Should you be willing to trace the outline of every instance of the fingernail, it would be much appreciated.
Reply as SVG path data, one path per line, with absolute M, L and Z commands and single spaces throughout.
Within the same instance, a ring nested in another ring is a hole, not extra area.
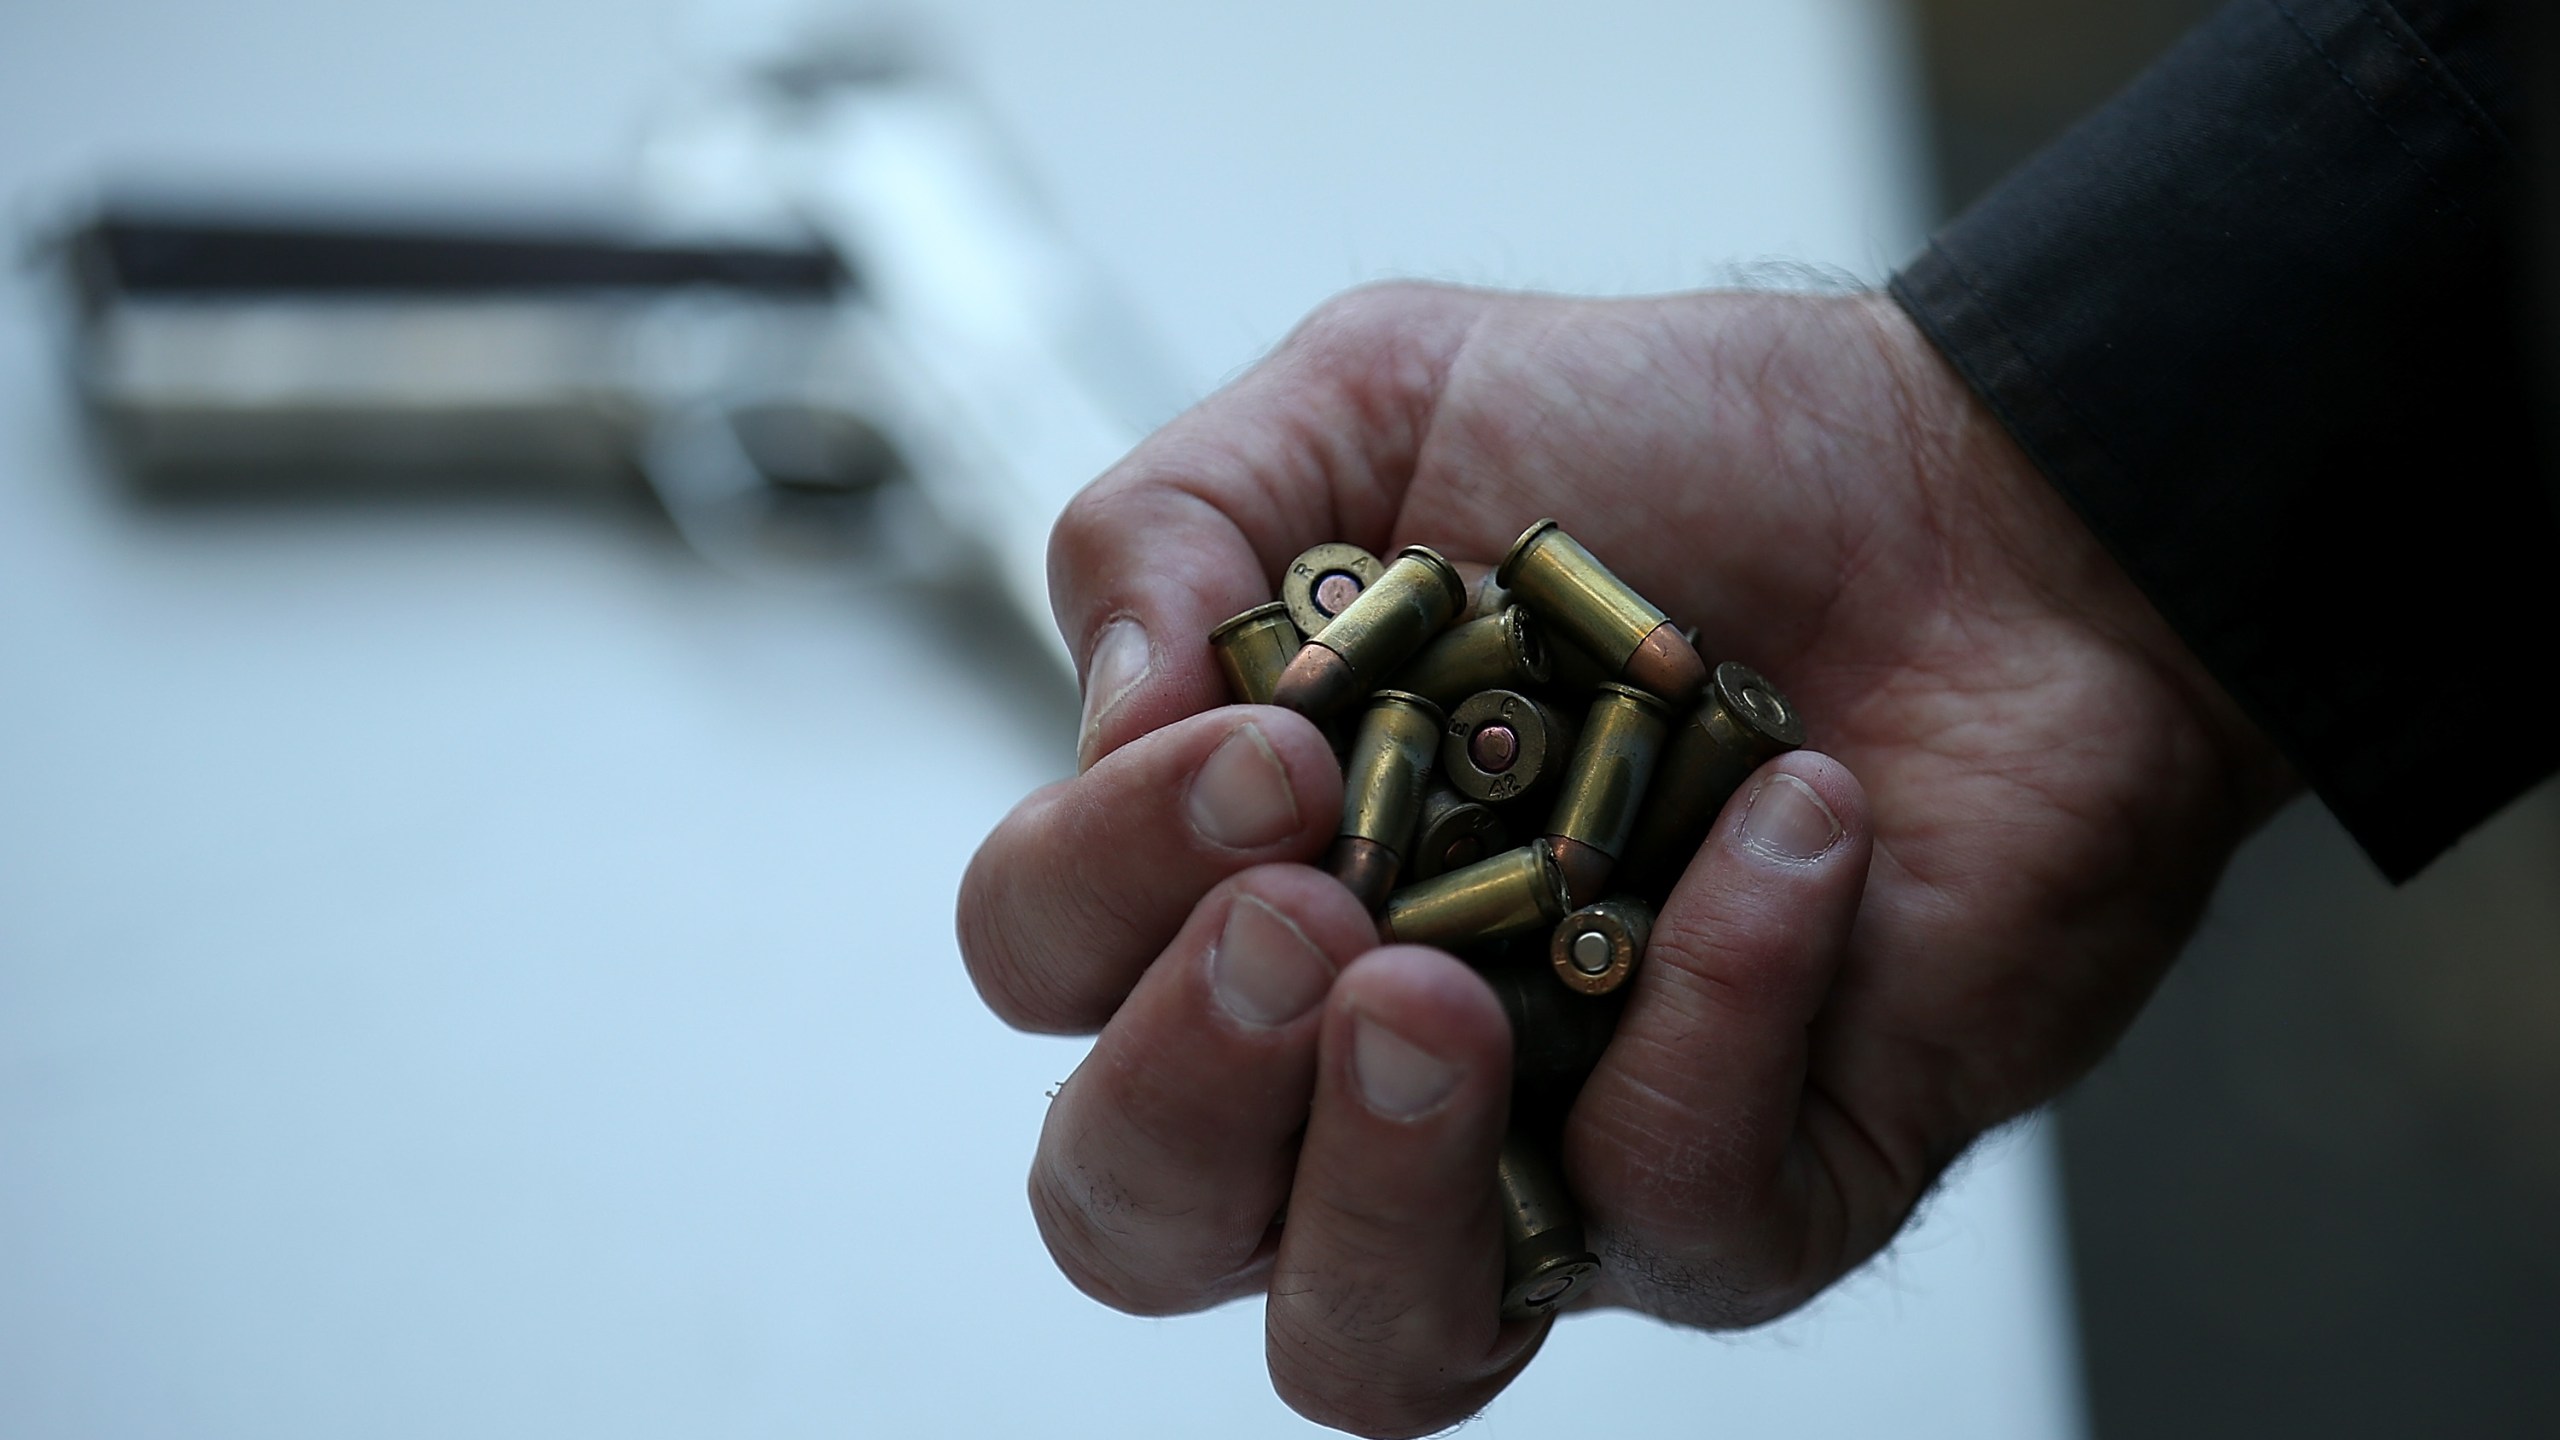
M 1286 917 L 1261 900 L 1247 896 L 1235 900 L 1209 960 L 1212 989 L 1220 1006 L 1243 1024 L 1261 1029 L 1281 1026 L 1312 1010 L 1328 994 L 1335 972 L 1327 957 Z
M 1843 833 L 1838 819 L 1810 786 L 1793 775 L 1781 773 L 1770 776 L 1751 797 L 1741 822 L 1739 838 L 1743 844 L 1773 858 L 1794 862 L 1812 861 L 1830 848 Z
M 1144 626 L 1132 618 L 1122 618 L 1109 622 L 1096 642 L 1088 665 L 1079 743 L 1079 768 L 1088 768 L 1096 757 L 1095 750 L 1102 721 L 1145 677 L 1151 664 L 1151 652 Z
M 1210 843 L 1232 849 L 1256 849 L 1285 838 L 1297 829 L 1299 814 L 1286 769 L 1257 726 L 1249 721 L 1239 726 L 1210 756 L 1193 779 L 1189 796 L 1190 817 L 1196 831 Z
M 1399 1035 L 1365 1014 L 1354 1014 L 1353 1072 L 1366 1105 L 1382 1117 L 1403 1122 L 1418 1119 L 1439 1107 L 1452 1093 L 1460 1076 L 1457 1067 Z

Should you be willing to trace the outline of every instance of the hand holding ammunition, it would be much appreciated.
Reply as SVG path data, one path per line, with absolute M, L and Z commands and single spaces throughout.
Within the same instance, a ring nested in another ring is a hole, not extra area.
M 1496 1179 L 1512 1224 L 1505 1229 L 1505 1319 L 1543 1319 L 1589 1289 L 1603 1274 L 1597 1257 L 1583 1252 L 1580 1217 L 1541 1136 L 1520 1128 L 1520 1115 L 1560 1113 L 1601 1058 L 1620 1009 L 1612 997 L 1635 975 L 1652 930 L 1653 910 L 1636 897 L 1601 900 L 1622 857 L 1634 874 L 1677 874 L 1688 865 L 1712 817 L 1751 768 L 1803 741 L 1799 717 L 1759 673 L 1729 662 L 1680 726 L 1684 748 L 1668 794 L 1654 795 L 1653 774 L 1674 723 L 1671 703 L 1611 674 L 1661 685 L 1687 707 L 1704 664 L 1663 614 L 1548 518 L 1524 531 L 1494 579 L 1513 581 L 1495 612 L 1464 621 L 1458 572 L 1433 551 L 1412 546 L 1384 573 L 1362 548 L 1328 541 L 1293 558 L 1280 582 L 1287 598 L 1250 609 L 1208 632 L 1237 702 L 1278 701 L 1322 719 L 1345 707 L 1361 678 L 1392 672 L 1396 687 L 1372 692 L 1345 761 L 1345 812 L 1326 868 L 1372 912 L 1384 939 L 1440 946 L 1481 967 L 1500 995 L 1513 1037 L 1514 1126 Z M 1472 809 L 1477 831 L 1505 828 L 1494 807 L 1525 808 L 1546 778 L 1560 775 L 1540 840 L 1488 857 L 1455 858 L 1475 837 L 1422 836 L 1427 797 L 1442 792 L 1437 827 Z M 1548 627 L 1575 639 L 1579 661 L 1556 686 L 1542 635 Z M 1512 964 L 1512 942 L 1535 937 L 1550 964 Z M 1320 631 L 1284 662 L 1293 613 Z M 1645 853 L 1630 855 L 1640 813 L 1650 812 Z M 1577 729 L 1559 709 L 1584 714 Z
M 1206 633 L 1261 602 L 1299 552 L 1346 537 L 1376 555 L 1409 538 L 1482 560 L 1545 513 L 1719 659 L 1739 655 L 1785 690 L 1840 759 L 1802 750 L 1754 765 L 1708 821 L 1698 853 L 1642 895 L 1656 913 L 1609 1043 L 1557 1124 L 1564 1180 L 1601 1271 L 1594 1298 L 1695 1326 L 1739 1326 L 1784 1314 L 1878 1250 L 1972 1136 L 2042 1100 L 2101 1053 L 2166 962 L 2232 845 L 2287 789 L 2280 765 L 1895 308 L 1871 297 L 1698 296 L 1595 304 L 1410 288 L 1362 293 L 1320 315 L 1269 360 L 1144 445 L 1074 505 L 1051 546 L 1059 620 L 1086 673 L 1081 774 L 1031 799 L 990 836 L 962 889 L 963 954 L 988 1001 L 1017 1024 L 1102 1033 L 1054 1103 L 1033 1165 L 1032 1206 L 1061 1269 L 1108 1304 L 1157 1315 L 1264 1293 L 1273 1384 L 1303 1414 L 1362 1433 L 1423 1433 L 1472 1414 L 1527 1362 L 1542 1322 L 1504 1321 L 1504 1195 L 1494 1178 L 1512 1114 L 1513 1030 L 1488 978 L 1438 949 L 1376 943 L 1374 916 L 1318 869 L 1342 816 L 1340 765 L 1319 728 L 1288 709 L 1234 704 Z M 1615 657 L 1642 614 L 1605 606 L 1622 624 L 1545 640 L 1559 680 L 1568 651 L 1626 684 L 1659 623 Z M 1551 934 L 1502 943 L 1557 997 Z M 1654 785 L 1669 776 L 1699 697 L 1674 706 Z M 1534 1062 L 1569 1077 L 1589 1055 L 1559 1046 Z M 1610 886 L 1636 878 L 1641 812 Z M 1513 850 L 1546 828 L 1504 816 Z

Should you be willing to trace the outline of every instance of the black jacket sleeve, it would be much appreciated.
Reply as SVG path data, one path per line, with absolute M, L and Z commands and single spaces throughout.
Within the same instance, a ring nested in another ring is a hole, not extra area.
M 2249 711 L 2388 876 L 2403 879 L 2560 763 L 2560 728 L 2542 683 L 2560 657 L 2560 528 L 2540 480 L 2526 359 L 2532 340 L 2515 86 L 2486 0 L 2237 0 L 2119 97 L 1954 222 L 1893 282 L 1894 293 L 2238 702 Z

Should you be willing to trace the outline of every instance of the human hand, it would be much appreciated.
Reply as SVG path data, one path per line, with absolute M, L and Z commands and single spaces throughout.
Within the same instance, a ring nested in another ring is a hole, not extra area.
M 1323 539 L 1492 561 L 1528 521 L 1551 513 L 1632 585 L 1699 632 L 1702 654 L 1755 665 L 1799 706 L 1817 749 L 1780 757 L 1744 786 L 1664 907 L 1615 1040 L 1571 1112 L 1562 1158 L 1606 1270 L 1593 1299 L 1705 1328 L 1753 1325 L 1796 1307 L 1886 1244 L 1936 1177 L 1980 1133 L 2047 1099 L 2099 1057 L 2158 981 L 2235 845 L 2293 786 L 2290 774 L 1906 318 L 1883 298 L 1722 294 L 1601 303 L 1389 286 L 1326 307 L 1263 364 L 1150 439 L 1074 503 L 1052 539 L 1052 599 L 1087 680 L 1081 775 L 1029 797 L 984 843 L 962 888 L 962 951 L 988 1004 L 1022 1028 L 1101 1035 L 1052 1106 L 1030 1177 L 1034 1214 L 1067 1276 L 1118 1309 L 1164 1315 L 1266 1292 L 1269 1369 L 1280 1394 L 1310 1418 L 1371 1434 L 1424 1434 L 1471 1414 L 1528 1362 L 1545 1325 L 1500 1321 L 1501 1260 L 1491 1178 L 1508 1102 L 1509 1033 L 1486 984 L 1441 951 L 1378 944 L 1369 916 L 1312 861 L 1334 837 L 1342 781 L 1316 728 L 1287 710 L 1230 706 L 1205 633 L 1265 598 L 1289 557 Z

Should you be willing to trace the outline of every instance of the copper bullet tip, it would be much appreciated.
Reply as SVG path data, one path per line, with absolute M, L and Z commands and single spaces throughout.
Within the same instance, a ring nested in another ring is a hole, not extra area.
M 1272 703 L 1320 720 L 1329 718 L 1360 694 L 1358 680 L 1348 663 L 1331 649 L 1310 640 L 1286 666 L 1273 689 Z
M 1695 649 L 1668 620 L 1649 633 L 1622 667 L 1621 679 L 1672 703 L 1676 709 L 1698 701 L 1710 676 L 1707 668 Z
M 1381 911 L 1398 875 L 1400 862 L 1396 852 L 1373 840 L 1347 836 L 1337 839 L 1327 857 L 1327 870 L 1349 888 L 1372 915 Z
M 1550 834 L 1543 839 L 1562 875 L 1567 909 L 1577 909 L 1601 899 L 1615 865 L 1614 859 L 1595 847 L 1584 842 Z

